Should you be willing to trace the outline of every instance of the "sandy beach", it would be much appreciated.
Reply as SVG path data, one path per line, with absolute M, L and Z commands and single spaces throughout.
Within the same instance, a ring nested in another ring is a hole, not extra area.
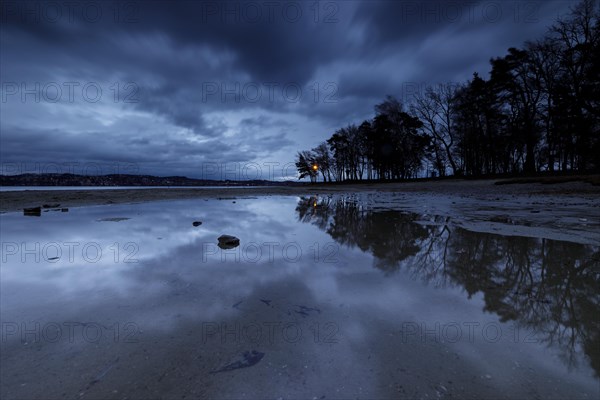
M 226 201 L 274 196 L 315 196 L 319 197 L 336 195 L 355 196 L 368 207 L 382 209 L 395 209 L 421 213 L 426 209 L 429 214 L 450 218 L 454 225 L 481 232 L 547 238 L 596 245 L 600 243 L 600 186 L 581 181 L 548 184 L 538 183 L 496 184 L 497 180 L 445 180 L 399 183 L 382 183 L 339 185 L 323 185 L 226 188 L 187 189 L 183 188 L 104 190 L 37 190 L 0 192 L 0 212 L 13 212 L 32 207 L 39 207 L 45 204 L 73 207 L 118 204 L 131 204 L 158 201 L 192 199 L 214 199 Z
M 255 187 L 241 187 L 189 189 L 184 188 L 104 190 L 79 190 L 75 187 L 68 190 L 32 190 L 0 192 L 0 212 L 20 211 L 24 208 L 40 206 L 44 203 L 60 203 L 61 207 L 74 207 L 109 204 L 134 203 L 152 201 L 203 198 L 229 199 L 236 197 L 320 195 L 347 193 L 375 192 L 425 194 L 475 199 L 487 202 L 495 202 L 507 197 L 524 199 L 533 196 L 540 196 L 540 200 L 551 203 L 576 199 L 587 200 L 596 205 L 600 195 L 600 187 L 583 182 L 572 182 L 552 184 L 533 183 L 496 185 L 497 180 L 447 180 L 399 183 L 384 183 L 336 185 L 323 185 Z

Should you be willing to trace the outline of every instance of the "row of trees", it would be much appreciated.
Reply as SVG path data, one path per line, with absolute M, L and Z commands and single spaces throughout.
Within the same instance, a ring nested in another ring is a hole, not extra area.
M 311 150 L 298 152 L 296 164 L 300 177 L 330 181 L 373 179 L 404 179 L 421 175 L 427 166 L 436 176 L 531 173 L 539 171 L 600 171 L 600 9 L 598 0 L 584 0 L 566 17 L 558 20 L 541 40 L 525 43 L 522 49 L 510 48 L 505 56 L 492 59 L 489 80 L 476 74 L 465 84 L 442 84 L 428 87 L 405 105 L 390 95 L 376 107 L 374 119 L 339 129 L 325 142 Z

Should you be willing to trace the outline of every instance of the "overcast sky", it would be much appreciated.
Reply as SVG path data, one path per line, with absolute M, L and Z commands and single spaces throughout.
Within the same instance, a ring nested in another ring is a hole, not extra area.
M 297 150 L 314 147 L 343 125 L 360 122 L 373 116 L 373 106 L 389 93 L 405 101 L 428 83 L 463 82 L 476 71 L 487 77 L 490 58 L 503 55 L 509 47 L 520 47 L 525 40 L 540 38 L 557 17 L 576 3 L 564 0 L 524 1 L 260 1 L 223 3 L 214 1 L 89 1 L 76 4 L 72 1 L 26 2 L 8 0 L 1 3 L 0 67 L 2 86 L 0 153 L 3 173 L 27 172 L 134 173 L 161 175 L 183 175 L 196 178 L 267 179 L 294 174 L 293 159 Z

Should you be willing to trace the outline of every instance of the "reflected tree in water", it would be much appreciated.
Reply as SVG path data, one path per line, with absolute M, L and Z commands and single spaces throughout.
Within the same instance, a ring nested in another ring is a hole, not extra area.
M 315 197 L 301 198 L 296 209 L 298 213 L 300 221 L 312 223 L 329 234 L 336 242 L 349 247 L 358 247 L 364 252 L 372 253 L 375 257 L 376 267 L 387 272 L 392 272 L 398 269 L 399 262 L 417 254 L 421 248 L 420 243 L 430 237 L 427 227 L 412 223 L 413 218 L 412 214 L 404 214 L 393 211 L 385 211 L 374 213 L 364 208 L 357 200 L 350 198 L 341 198 L 334 200 L 330 197 L 321 198 Z
M 458 227 L 452 227 L 448 218 L 425 216 L 389 210 L 373 210 L 368 204 L 350 196 L 332 197 L 301 197 L 296 209 L 300 221 L 313 224 L 326 232 L 338 243 L 372 254 L 375 260 L 374 266 L 384 271 L 388 275 L 403 269 L 417 279 L 439 286 L 451 285 L 463 288 L 469 297 L 481 292 L 485 303 L 485 311 L 496 313 L 503 322 L 513 321 L 522 329 L 522 336 L 514 339 L 524 341 L 525 331 L 535 332 L 535 339 L 559 349 L 562 358 L 570 366 L 577 364 L 577 355 L 584 351 L 596 373 L 600 376 L 600 269 L 600 248 L 593 246 L 546 239 L 498 235 L 474 232 Z

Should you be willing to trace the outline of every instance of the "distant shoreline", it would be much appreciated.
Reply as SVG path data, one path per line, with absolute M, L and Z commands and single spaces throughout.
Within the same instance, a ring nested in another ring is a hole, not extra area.
M 9 191 L 40 191 L 44 190 L 51 191 L 66 191 L 77 190 L 81 191 L 94 190 L 149 190 L 153 189 L 162 190 L 168 189 L 169 190 L 185 189 L 186 190 L 201 189 L 205 190 L 210 189 L 226 189 L 267 188 L 277 185 L 266 186 L 254 185 L 243 186 L 245 185 L 229 186 L 35 186 L 31 186 L 0 186 L 0 192 Z
M 452 176 L 440 177 L 425 177 L 400 180 L 387 180 L 371 179 L 319 182 L 296 181 L 256 180 L 206 180 L 183 177 L 160 177 L 148 175 L 95 175 L 91 176 L 70 174 L 38 174 L 0 175 L 0 191 L 4 188 L 25 188 L 32 188 L 43 187 L 49 190 L 86 190 L 163 189 L 247 188 L 256 187 L 334 187 L 354 185 L 379 185 L 441 182 L 472 181 L 494 181 L 498 184 L 543 183 L 549 184 L 579 181 L 600 185 L 600 174 L 570 172 L 543 172 L 529 175 L 517 174 L 499 174 L 487 176 L 469 177 Z

